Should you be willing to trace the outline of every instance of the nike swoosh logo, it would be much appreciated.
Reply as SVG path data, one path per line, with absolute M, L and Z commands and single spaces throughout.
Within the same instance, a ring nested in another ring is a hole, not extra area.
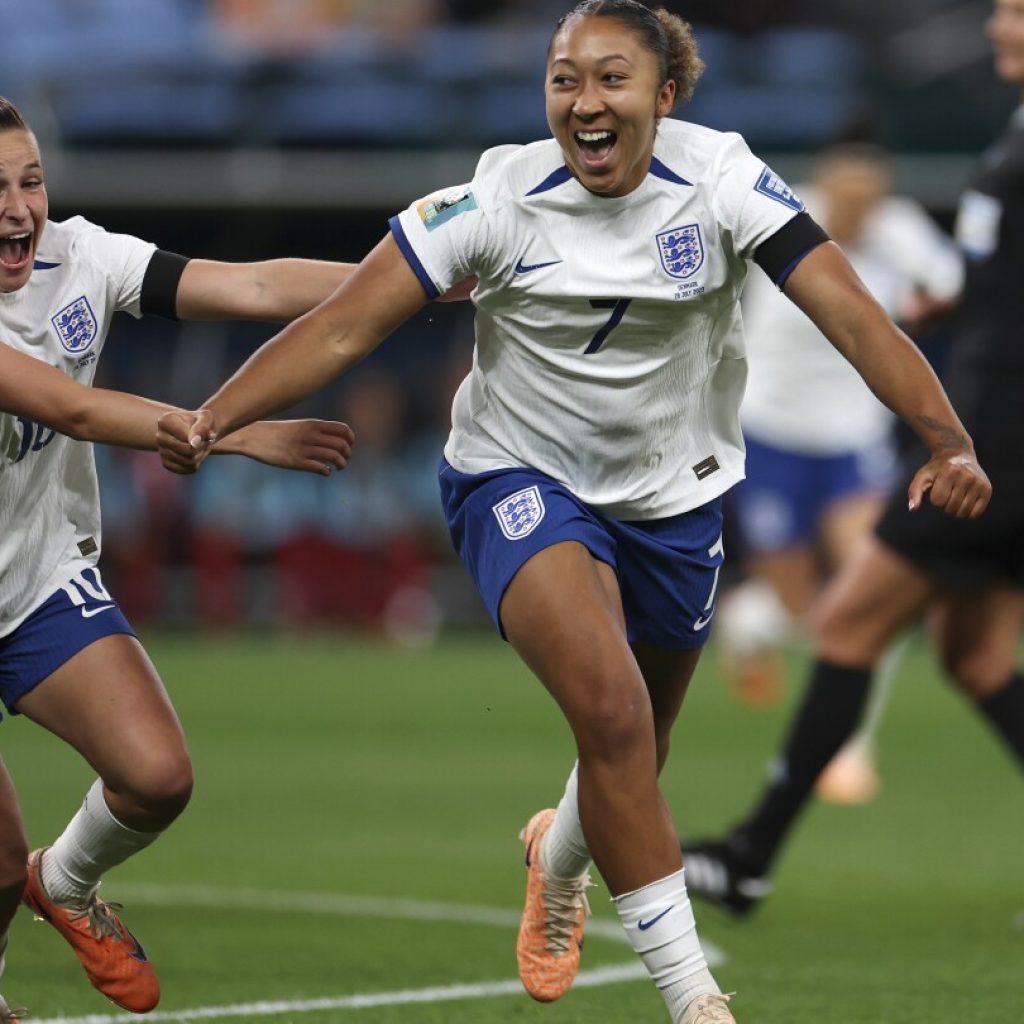
M 90 618 L 105 611 L 110 610 L 116 606 L 112 604 L 105 605 L 91 608 L 82 607 L 81 612 L 83 618 Z
M 124 930 L 126 939 L 130 940 L 133 946 L 128 952 L 129 956 L 141 963 L 149 963 L 149 959 L 144 949 L 135 936 L 126 928 Z
M 705 628 L 712 620 L 714 612 L 713 612 L 705 618 L 703 617 L 698 618 L 694 623 L 693 630 L 699 631 Z
M 638 921 L 638 928 L 642 931 L 646 931 L 669 913 L 674 907 L 670 906 L 652 918 L 646 921 L 642 920 Z
M 521 258 L 514 269 L 514 274 L 519 275 L 526 274 L 543 268 L 562 263 L 562 260 L 556 260 L 530 265 L 524 265 Z

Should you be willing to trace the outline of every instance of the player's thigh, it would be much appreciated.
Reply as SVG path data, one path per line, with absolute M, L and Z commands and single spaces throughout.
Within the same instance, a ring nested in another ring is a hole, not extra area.
M 828 505 L 822 513 L 819 530 L 826 567 L 830 573 L 839 568 L 852 554 L 860 540 L 872 529 L 884 506 L 884 498 L 879 492 L 861 492 L 840 499 Z
M 929 622 L 940 658 L 947 673 L 964 689 L 976 697 L 987 697 L 1005 684 L 1017 667 L 1017 655 L 1024 612 L 1024 591 L 1001 584 L 957 595 L 944 595 L 935 603 Z
M 132 782 L 140 777 L 159 780 L 189 772 L 188 753 L 182 728 L 161 680 L 139 640 L 127 634 L 115 634 L 98 639 L 75 654 L 19 700 L 15 709 L 75 747 L 111 788 L 132 787 Z
M 644 642 L 637 642 L 632 645 L 633 653 L 645 682 L 651 700 L 658 754 L 658 768 L 663 767 L 667 755 L 671 731 L 687 693 L 703 648 L 688 650 L 678 650 L 668 649 Z
M 900 630 L 920 615 L 934 592 L 934 585 L 920 570 L 869 534 L 861 539 L 851 556 L 827 586 L 812 613 L 812 626 L 816 652 L 819 657 L 843 665 L 865 667 L 873 664 Z
M 500 608 L 501 623 L 509 641 L 553 696 L 575 729 L 604 720 L 619 719 L 625 726 L 634 713 L 650 718 L 649 698 L 640 672 L 627 642 L 624 615 L 615 574 L 611 567 L 596 558 L 580 543 L 570 541 L 553 545 L 538 552 L 520 567 L 504 592 Z

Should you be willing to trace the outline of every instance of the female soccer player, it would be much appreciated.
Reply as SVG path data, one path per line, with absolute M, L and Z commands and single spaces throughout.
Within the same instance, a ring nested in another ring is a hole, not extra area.
M 498 627 L 557 701 L 574 734 L 579 759 L 557 811 L 540 811 L 524 829 L 529 889 L 518 946 L 521 979 L 535 999 L 554 1000 L 568 988 L 578 968 L 588 866 L 592 857 L 615 899 L 622 922 L 678 1024 L 729 1024 L 734 1019 L 700 952 L 670 814 L 657 785 L 672 727 L 708 631 L 722 557 L 720 495 L 743 475 L 738 411 L 746 369 L 737 298 L 751 258 L 805 310 L 890 407 L 916 428 L 932 453 L 909 487 L 913 505 L 929 500 L 957 517 L 980 515 L 990 492 L 969 440 L 925 360 L 882 311 L 785 183 L 751 153 L 740 137 L 665 118 L 680 100 L 689 97 L 702 67 L 687 23 L 631 0 L 584 0 L 561 20 L 549 46 L 545 94 L 552 140 L 485 152 L 472 183 L 429 196 L 392 220 L 391 231 L 333 298 L 271 339 L 197 414 L 163 416 L 160 444 L 179 459 L 268 411 L 288 407 L 358 361 L 428 299 L 475 273 L 476 345 L 473 367 L 457 394 L 439 479 L 453 539 Z
M 26 888 L 25 841 L 10 781 L 0 778 L 0 954 L 18 895 L 72 944 L 93 984 L 121 1007 L 141 1013 L 153 1008 L 160 994 L 156 976 L 141 947 L 96 892 L 102 873 L 151 843 L 180 813 L 189 799 L 193 776 L 184 736 L 160 679 L 99 575 L 100 527 L 97 485 L 91 447 L 54 432 L 152 448 L 161 405 L 125 397 L 86 401 L 98 358 L 115 311 L 193 318 L 242 317 L 285 322 L 321 302 L 350 272 L 352 266 L 296 260 L 241 265 L 185 260 L 130 236 L 111 234 L 79 218 L 50 222 L 42 163 L 35 138 L 14 106 L 0 98 L 0 525 L 0 696 L 9 711 L 23 714 L 76 747 L 100 776 L 62 836 L 29 859 Z M 263 424 L 231 449 L 279 466 L 322 472 L 345 465 L 352 437 L 347 425 L 315 422 Z

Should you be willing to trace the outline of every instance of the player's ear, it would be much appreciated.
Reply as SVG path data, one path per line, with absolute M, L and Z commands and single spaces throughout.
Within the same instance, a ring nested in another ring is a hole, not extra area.
M 656 99 L 655 116 L 659 119 L 668 116 L 671 112 L 675 105 L 676 93 L 676 82 L 672 79 L 668 79 L 660 88 Z

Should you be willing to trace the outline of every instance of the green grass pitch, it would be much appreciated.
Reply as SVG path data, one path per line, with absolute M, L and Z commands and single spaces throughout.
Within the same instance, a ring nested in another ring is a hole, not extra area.
M 359 638 L 194 637 L 155 635 L 145 638 L 188 731 L 198 779 L 193 802 L 178 824 L 152 848 L 111 874 L 102 893 L 128 903 L 127 919 L 159 968 L 164 994 L 156 1019 L 391 1024 L 618 1024 L 666 1020 L 659 997 L 644 979 L 575 989 L 557 1005 L 539 1006 L 515 989 L 514 941 L 523 881 L 518 830 L 535 809 L 556 802 L 572 759 L 570 737 L 554 706 L 506 645 L 493 636 L 448 638 L 428 652 L 409 652 Z M 1024 817 L 1019 774 L 974 713 L 941 682 L 929 653 L 918 646 L 903 664 L 880 736 L 883 788 L 877 800 L 862 808 L 813 807 L 784 855 L 775 893 L 751 920 L 738 923 L 698 906 L 700 931 L 729 958 L 716 972 L 723 987 L 739 992 L 733 1004 L 740 1024 L 910 1024 L 945 1021 L 1010 1024 L 1024 1020 L 1024 931 L 1012 923 L 1024 910 Z M 746 710 L 729 695 L 708 652 L 684 708 L 664 782 L 680 829 L 691 835 L 717 831 L 742 812 L 757 786 L 797 691 L 802 663 L 794 657 L 786 703 L 769 711 Z M 54 933 L 22 911 L 15 922 L 2 991 L 37 1021 L 129 1019 L 91 989 L 72 954 Z M 78 758 L 32 724 L 16 718 L 0 725 L 0 748 L 19 789 L 33 846 L 49 842 L 77 806 L 92 777 Z M 596 922 L 584 954 L 584 970 L 630 967 L 634 956 L 617 937 L 606 891 L 591 890 Z

